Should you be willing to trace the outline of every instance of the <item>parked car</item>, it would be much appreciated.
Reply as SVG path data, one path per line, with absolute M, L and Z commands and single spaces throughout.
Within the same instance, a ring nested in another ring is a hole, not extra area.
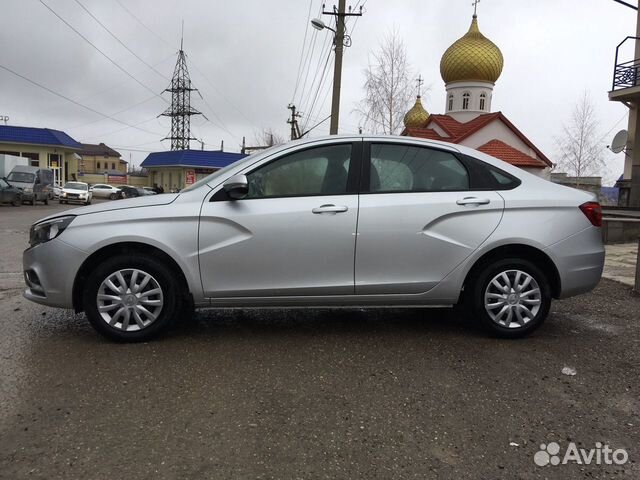
M 54 181 L 54 177 L 53 170 L 49 169 L 30 166 L 16 165 L 5 179 L 13 186 L 21 189 L 23 193 L 22 200 L 28 202 L 34 205 L 40 200 L 47 205 L 54 197 L 53 189 Z
M 493 335 L 519 338 L 537 329 L 548 315 L 552 298 L 566 298 L 590 291 L 599 283 L 605 259 L 601 235 L 601 209 L 591 193 L 557 185 L 473 149 L 441 142 L 389 136 L 334 136 L 288 143 L 256 153 L 206 177 L 177 194 L 149 196 L 58 213 L 33 224 L 23 260 L 27 298 L 41 304 L 84 311 L 93 327 L 106 337 L 122 341 L 148 340 L 189 315 L 194 307 L 407 306 L 460 305 Z
M 146 187 L 142 187 L 146 195 L 156 195 L 157 193 L 152 187 L 144 186 Z
M 81 182 L 67 182 L 63 187 L 59 199 L 59 203 L 64 204 L 62 203 L 78 202 L 87 205 L 91 204 L 92 198 L 92 194 L 87 183 Z
M 142 189 L 143 188 L 126 185 L 120 187 L 121 189 L 123 198 L 132 198 L 137 197 L 144 196 L 146 195 L 145 191 Z
M 54 198 L 59 198 L 61 193 L 62 193 L 62 187 L 54 184 L 53 187 L 53 192 Z
M 97 198 L 108 198 L 112 200 L 122 198 L 122 194 L 121 189 L 107 184 L 94 184 L 89 188 L 93 196 Z
M 20 206 L 22 203 L 22 191 L 18 188 L 11 185 L 4 178 L 0 178 L 0 203 L 10 203 L 14 206 Z

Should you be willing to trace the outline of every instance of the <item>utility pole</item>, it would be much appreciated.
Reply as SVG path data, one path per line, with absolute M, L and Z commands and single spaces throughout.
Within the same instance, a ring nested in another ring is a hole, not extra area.
M 300 138 L 301 136 L 297 119 L 301 116 L 296 110 L 295 104 L 289 104 L 288 109 L 291 110 L 291 118 L 287 119 L 287 123 L 291 125 L 291 140 L 295 140 Z
M 362 6 L 358 13 L 351 13 L 351 6 L 346 13 L 346 0 L 339 0 L 338 9 L 334 6 L 332 11 L 324 11 L 324 4 L 322 13 L 326 15 L 331 15 L 336 17 L 336 26 L 334 43 L 335 47 L 335 56 L 333 85 L 330 128 L 330 135 L 338 134 L 339 114 L 343 53 L 345 44 L 345 18 L 351 16 L 362 16 Z

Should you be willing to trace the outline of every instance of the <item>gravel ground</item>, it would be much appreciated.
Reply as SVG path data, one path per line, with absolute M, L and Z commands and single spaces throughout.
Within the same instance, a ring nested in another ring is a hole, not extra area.
M 21 298 L 17 290 L 0 291 L 0 382 L 0 478 L 80 479 L 327 478 L 465 478 L 473 479 L 522 478 L 640 478 L 639 328 L 640 298 L 621 285 L 606 280 L 591 294 L 553 304 L 550 320 L 532 337 L 514 342 L 489 338 L 451 310 L 308 310 L 202 311 L 195 320 L 157 342 L 123 346 L 101 340 L 82 316 L 37 306 Z M 625 465 L 565 465 L 538 467 L 533 459 L 541 443 L 558 442 L 564 452 L 571 441 L 583 448 L 595 448 L 596 442 L 627 450 L 630 459 Z M 565 366 L 577 369 L 574 377 L 560 373 Z

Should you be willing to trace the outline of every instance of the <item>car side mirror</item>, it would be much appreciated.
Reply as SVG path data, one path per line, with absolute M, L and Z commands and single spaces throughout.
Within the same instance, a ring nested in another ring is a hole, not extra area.
M 223 185 L 223 189 L 232 200 L 236 200 L 245 198 L 248 194 L 248 181 L 246 175 L 240 174 L 233 176 L 226 180 Z

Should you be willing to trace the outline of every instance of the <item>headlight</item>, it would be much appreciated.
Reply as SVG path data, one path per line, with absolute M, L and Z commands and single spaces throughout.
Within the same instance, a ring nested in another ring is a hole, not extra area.
M 67 192 L 62 192 L 62 196 L 65 197 L 67 197 Z
M 68 226 L 76 216 L 66 216 L 49 220 L 32 225 L 30 232 L 30 238 L 29 242 L 32 248 L 33 247 L 39 244 L 44 243 L 53 239 L 60 235 Z
M 24 190 L 25 193 L 31 193 L 33 192 L 33 188 L 27 187 Z

